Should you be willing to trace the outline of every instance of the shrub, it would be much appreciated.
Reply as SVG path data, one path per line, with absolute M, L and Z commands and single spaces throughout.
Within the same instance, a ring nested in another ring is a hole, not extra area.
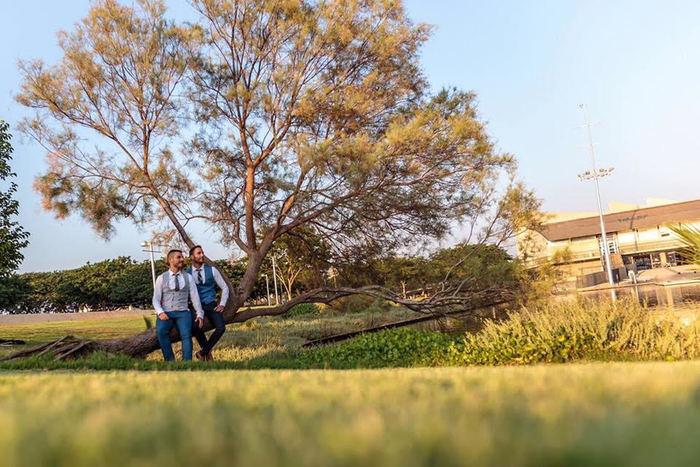
M 629 301 L 607 302 L 580 301 L 555 304 L 546 304 L 513 312 L 503 321 L 488 321 L 479 332 L 453 337 L 444 333 L 403 328 L 364 335 L 347 342 L 303 352 L 299 357 L 302 367 L 354 368 L 471 365 L 502 365 L 565 362 L 579 360 L 676 360 L 697 358 L 700 354 L 700 325 L 696 322 L 684 325 L 676 315 L 666 315 Z
M 532 309 L 524 308 L 509 315 L 508 319 L 500 322 L 489 321 L 481 331 L 475 334 L 466 334 L 461 341 L 452 345 L 447 362 L 454 364 L 523 364 L 541 362 L 563 362 L 582 359 L 594 360 L 601 359 L 646 360 L 659 359 L 674 360 L 695 358 L 700 355 L 700 342 L 697 323 L 685 325 L 675 316 L 666 316 L 629 301 L 606 302 L 580 301 L 578 302 L 542 305 Z
M 448 353 L 456 338 L 437 332 L 425 332 L 406 328 L 361 335 L 354 339 L 340 344 L 317 348 L 301 353 L 298 358 L 303 367 L 329 368 L 367 368 L 390 367 L 435 366 L 445 364 Z

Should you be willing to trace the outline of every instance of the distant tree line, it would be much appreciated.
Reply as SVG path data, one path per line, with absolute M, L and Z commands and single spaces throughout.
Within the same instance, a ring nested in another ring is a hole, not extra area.
M 438 250 L 430 256 L 397 256 L 375 257 L 344 264 L 331 264 L 318 248 L 305 248 L 291 243 L 289 250 L 278 250 L 276 268 L 280 297 L 284 300 L 334 280 L 340 286 L 361 286 L 367 284 L 378 284 L 400 294 L 421 294 L 426 285 L 438 282 L 447 276 L 467 282 L 474 288 L 501 286 L 513 287 L 523 280 L 523 272 L 518 262 L 513 260 L 503 249 L 494 246 L 461 244 L 453 247 Z M 152 279 L 149 261 L 136 261 L 128 257 L 119 257 L 68 270 L 27 273 L 13 276 L 13 296 L 0 307 L 0 311 L 7 313 L 76 312 L 86 308 L 90 310 L 107 310 L 131 306 L 149 308 L 152 295 Z M 237 285 L 245 270 L 245 260 L 233 263 L 220 259 L 217 264 Z M 267 291 L 265 279 L 261 275 L 249 303 L 266 303 Z M 268 275 L 270 293 L 274 295 L 272 265 L 268 260 L 261 272 Z M 166 270 L 164 261 L 159 259 L 156 264 L 156 274 Z
M 14 276 L 15 291 L 12 302 L 5 303 L 1 311 L 6 313 L 75 312 L 86 308 L 90 310 L 107 310 L 131 306 L 147 308 L 151 306 L 152 290 L 151 266 L 149 261 L 136 261 L 128 257 L 120 257 L 99 262 L 89 263 L 79 268 L 49 272 L 37 272 L 21 274 Z M 240 268 L 232 266 L 225 261 L 218 261 L 218 265 L 226 270 L 232 277 L 241 276 Z M 157 260 L 156 265 L 157 275 L 166 269 L 164 260 Z

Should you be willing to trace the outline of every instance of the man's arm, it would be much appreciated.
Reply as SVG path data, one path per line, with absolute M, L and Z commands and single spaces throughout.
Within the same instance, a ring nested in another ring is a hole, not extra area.
M 190 286 L 189 285 L 190 294 L 190 298 L 194 307 L 196 312 L 197 318 L 204 319 L 204 312 L 202 307 L 197 289 L 193 278 L 191 274 L 185 273 L 189 276 L 188 278 Z
M 154 286 L 154 290 L 152 302 L 153 307 L 156 315 L 160 315 L 166 313 L 163 309 L 161 304 L 162 294 L 162 275 L 157 278 Z
M 229 296 L 229 289 L 227 284 L 217 269 L 212 267 L 213 276 L 216 283 L 222 291 L 219 306 L 223 308 L 226 304 L 228 300 Z

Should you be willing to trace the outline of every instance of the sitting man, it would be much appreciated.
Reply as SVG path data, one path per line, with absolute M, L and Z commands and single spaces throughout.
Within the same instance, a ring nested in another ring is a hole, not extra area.
M 171 361 L 175 360 L 170 337 L 170 332 L 175 325 L 181 336 L 183 360 L 192 360 L 192 316 L 187 303 L 190 299 L 196 311 L 196 326 L 200 328 L 203 324 L 204 311 L 201 306 L 198 291 L 194 285 L 192 275 L 182 270 L 184 265 L 184 257 L 181 250 L 171 249 L 166 256 L 166 264 L 170 268 L 156 279 L 153 297 L 153 306 L 157 315 L 156 333 L 165 361 Z
M 226 331 L 223 312 L 229 296 L 229 288 L 218 270 L 203 262 L 205 257 L 202 247 L 198 245 L 191 248 L 189 254 L 193 265 L 186 270 L 194 279 L 204 312 L 206 317 L 215 328 L 214 332 L 207 338 L 202 329 L 196 328 L 192 332 L 200 345 L 201 350 L 194 355 L 200 360 L 213 360 L 212 349 Z M 221 297 L 217 306 L 216 299 L 216 286 L 221 290 Z

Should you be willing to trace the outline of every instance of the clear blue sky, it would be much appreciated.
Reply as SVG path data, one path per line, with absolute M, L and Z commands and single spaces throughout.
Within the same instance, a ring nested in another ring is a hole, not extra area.
M 490 1 L 410 0 L 406 5 L 412 19 L 434 25 L 435 33 L 423 51 L 422 64 L 434 88 L 451 85 L 478 93 L 480 111 L 500 149 L 518 156 L 521 177 L 543 200 L 546 211 L 595 209 L 591 185 L 577 181 L 576 175 L 588 168 L 578 103 L 586 103 L 594 121 L 600 122 L 593 130 L 601 166 L 616 166 L 615 175 L 603 182 L 603 199 L 642 203 L 647 195 L 682 200 L 700 198 L 698 159 L 700 152 L 700 27 L 700 1 L 586 0 L 509 0 Z M 39 199 L 32 189 L 32 181 L 44 165 L 41 148 L 15 134 L 14 167 L 19 176 L 21 210 L 20 221 L 32 234 L 22 271 L 61 269 L 120 255 L 143 259 L 138 243 L 149 234 L 125 223 L 111 242 L 102 241 L 77 216 L 60 222 L 41 210 Z M 14 126 L 25 112 L 12 100 L 20 82 L 15 63 L 18 58 L 42 58 L 50 62 L 58 58 L 55 31 L 70 27 L 87 12 L 89 1 L 50 2 L 39 0 L 3 3 L 3 26 L 0 30 L 0 116 Z M 228 256 L 210 234 L 199 237 L 214 257 Z M 180 18 L 187 14 L 184 0 L 170 1 Z

